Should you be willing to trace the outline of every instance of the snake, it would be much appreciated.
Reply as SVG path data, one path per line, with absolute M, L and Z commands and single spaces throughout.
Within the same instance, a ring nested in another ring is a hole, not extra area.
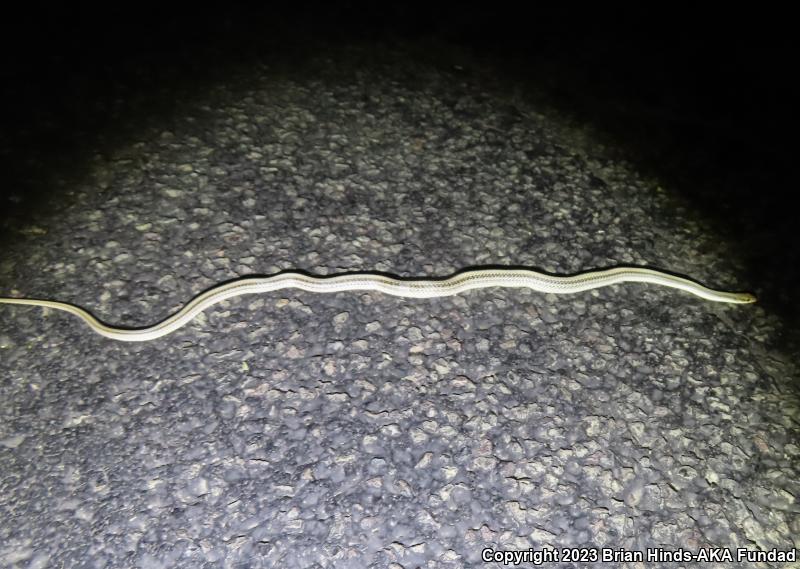
M 450 296 L 473 290 L 495 287 L 528 289 L 537 292 L 561 295 L 577 293 L 624 283 L 648 283 L 681 290 L 706 300 L 721 303 L 744 304 L 756 302 L 755 295 L 744 292 L 728 292 L 711 289 L 694 280 L 651 268 L 635 267 L 614 267 L 564 276 L 527 269 L 477 269 L 460 271 L 447 278 L 401 278 L 379 273 L 366 272 L 316 276 L 294 271 L 287 271 L 264 277 L 246 277 L 219 284 L 194 297 L 179 310 L 158 323 L 145 327 L 131 328 L 106 324 L 81 307 L 65 302 L 24 298 L 0 298 L 0 304 L 37 306 L 66 312 L 78 317 L 94 332 L 104 337 L 125 342 L 143 342 L 161 338 L 185 326 L 203 311 L 227 299 L 245 295 L 266 293 L 292 288 L 314 293 L 335 293 L 349 291 L 374 291 L 394 296 L 418 299 Z

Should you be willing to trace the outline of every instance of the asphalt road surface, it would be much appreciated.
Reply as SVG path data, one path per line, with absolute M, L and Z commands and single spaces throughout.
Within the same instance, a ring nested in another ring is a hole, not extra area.
M 763 305 L 715 305 L 672 289 L 633 284 L 562 297 L 517 290 L 483 290 L 445 299 L 417 300 L 362 293 L 319 295 L 290 290 L 226 301 L 167 338 L 133 345 L 100 338 L 67 314 L 25 307 L 0 307 L 0 567 L 67 567 L 212 568 L 267 567 L 479 567 L 484 549 L 609 548 L 633 551 L 720 548 L 788 551 L 800 544 L 797 375 L 792 356 L 780 347 L 786 324 Z M 493 265 L 527 266 L 562 274 L 625 263 L 661 267 L 728 291 L 758 289 L 738 252 L 682 194 L 610 152 L 588 132 L 544 105 L 537 105 L 464 53 L 389 43 L 313 51 L 288 65 L 271 59 L 213 70 L 187 85 L 154 79 L 145 99 L 119 85 L 119 98 L 106 103 L 108 139 L 57 130 L 68 158 L 70 136 L 81 149 L 75 165 L 42 166 L 42 183 L 53 189 L 26 222 L 11 226 L 0 259 L 1 294 L 63 300 L 85 307 L 108 323 L 139 327 L 161 320 L 199 292 L 234 277 L 299 269 L 322 275 L 346 271 L 383 271 L 402 276 L 445 276 L 465 267 Z M 8 206 L 32 199 L 11 189 Z

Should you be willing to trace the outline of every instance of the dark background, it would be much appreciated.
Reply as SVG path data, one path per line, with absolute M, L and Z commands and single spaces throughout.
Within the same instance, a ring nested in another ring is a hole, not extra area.
M 89 168 L 90 148 L 125 140 L 121 117 L 155 121 L 173 110 L 159 93 L 199 90 L 222 79 L 219 69 L 246 69 L 248 63 L 265 55 L 291 65 L 305 54 L 353 42 L 374 44 L 444 42 L 467 50 L 531 98 L 558 109 L 578 124 L 589 124 L 615 152 L 684 193 L 707 220 L 740 251 L 749 271 L 747 280 L 766 307 L 791 324 L 797 320 L 798 304 L 792 300 L 799 263 L 793 163 L 795 159 L 796 43 L 789 13 L 737 13 L 729 8 L 708 16 L 691 10 L 632 13 L 618 6 L 587 13 L 578 4 L 560 14 L 536 5 L 525 10 L 512 4 L 486 3 L 481 6 L 443 3 L 391 5 L 346 3 L 271 5 L 257 9 L 192 7 L 168 10 L 152 7 L 56 9 L 42 6 L 3 18 L 0 63 L 0 161 L 2 180 L 0 239 L 5 243 L 22 238 L 26 224 L 56 212 L 69 197 L 59 189 Z

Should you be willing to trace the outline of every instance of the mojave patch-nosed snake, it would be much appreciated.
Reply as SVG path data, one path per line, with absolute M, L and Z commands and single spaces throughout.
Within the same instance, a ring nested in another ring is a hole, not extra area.
M 462 271 L 446 279 L 427 278 L 421 279 L 398 278 L 376 273 L 353 273 L 321 277 L 294 272 L 285 272 L 266 277 L 248 277 L 218 285 L 197 296 L 177 312 L 158 323 L 148 327 L 129 329 L 107 325 L 80 307 L 57 301 L 16 298 L 0 298 L 2 304 L 29 305 L 57 309 L 78 316 L 95 332 L 105 337 L 121 341 L 140 342 L 160 338 L 184 326 L 204 310 L 226 299 L 242 295 L 269 292 L 287 288 L 294 288 L 317 293 L 329 293 L 354 290 L 375 291 L 401 297 L 418 298 L 444 297 L 475 289 L 494 287 L 508 287 L 525 288 L 542 293 L 569 294 L 629 282 L 649 283 L 680 289 L 710 301 L 737 304 L 753 303 L 757 300 L 753 294 L 717 291 L 689 279 L 652 269 L 637 267 L 617 267 L 567 276 L 558 276 L 531 270 L 513 269 L 479 269 Z

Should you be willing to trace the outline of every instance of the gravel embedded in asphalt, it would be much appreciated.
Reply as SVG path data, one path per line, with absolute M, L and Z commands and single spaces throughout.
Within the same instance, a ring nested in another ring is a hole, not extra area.
M 483 290 L 449 298 L 416 301 L 366 292 L 322 295 L 293 291 L 228 300 L 168 337 L 145 344 L 118 343 L 95 336 L 70 315 L 25 307 L 0 307 L 0 563 L 13 567 L 481 567 L 481 550 L 554 547 L 790 549 L 800 547 L 798 405 L 793 358 L 774 349 L 781 322 L 760 307 L 715 305 L 675 290 L 632 284 L 563 297 L 518 290 Z M 464 56 L 451 66 L 396 45 L 371 51 L 359 47 L 310 58 L 287 70 L 265 62 L 191 95 L 165 87 L 157 94 L 176 106 L 169 119 L 135 116 L 118 128 L 131 134 L 127 143 L 96 147 L 85 178 L 70 183 L 58 212 L 23 227 L 0 261 L 1 294 L 57 299 L 85 307 L 108 323 L 142 327 L 163 319 L 194 295 L 224 280 L 297 268 L 322 275 L 346 271 L 384 271 L 403 276 L 445 276 L 465 267 L 488 265 L 526 266 L 564 274 L 623 263 L 666 268 L 720 289 L 747 290 L 740 259 L 687 204 L 627 163 L 613 159 L 559 117 L 497 87 L 490 73 Z

